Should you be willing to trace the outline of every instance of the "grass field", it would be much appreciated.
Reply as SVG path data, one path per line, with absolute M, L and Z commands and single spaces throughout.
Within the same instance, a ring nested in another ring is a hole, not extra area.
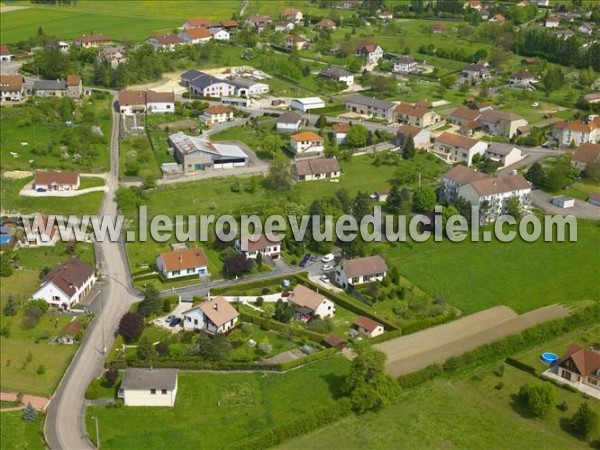
M 96 215 L 105 192 L 94 192 L 74 197 L 27 197 L 19 195 L 20 190 L 33 178 L 14 179 L 2 178 L 1 187 L 0 209 L 6 212 L 26 214 L 30 213 L 39 212 L 49 214 L 72 215 Z
M 473 374 L 471 378 L 457 381 L 437 380 L 412 390 L 406 391 L 391 405 L 378 412 L 344 419 L 335 424 L 292 440 L 279 447 L 285 449 L 358 448 L 381 449 L 395 448 L 406 449 L 456 448 L 465 449 L 498 449 L 515 448 L 560 449 L 589 448 L 586 444 L 564 431 L 564 424 L 582 402 L 589 401 L 593 409 L 599 405 L 597 400 L 586 400 L 579 394 L 556 388 L 557 404 L 564 400 L 569 404 L 569 411 L 563 412 L 554 407 L 545 419 L 532 418 L 514 398 L 522 384 L 537 384 L 545 382 L 508 365 L 503 378 L 498 377 L 492 369 L 481 370 Z M 505 383 L 501 390 L 496 388 L 499 382 Z
M 2 424 L 0 428 L 0 439 L 2 448 L 18 450 L 42 450 L 46 448 L 43 433 L 43 428 L 44 416 L 39 413 L 35 422 L 31 423 L 27 423 L 22 420 L 22 411 L 6 412 L 0 413 L 0 420 Z
M 10 328 L 10 337 L 0 337 L 0 365 L 1 369 L 0 386 L 3 390 L 42 395 L 50 395 L 55 389 L 77 348 L 75 345 L 55 345 L 48 343 L 72 317 L 67 316 L 44 314 L 39 324 L 34 329 L 24 329 L 20 326 L 24 311 L 20 308 L 18 314 L 10 317 L 2 316 L 2 325 Z M 39 271 L 24 270 L 15 272 L 11 277 L 3 278 L 0 284 L 0 292 L 1 306 L 4 307 L 10 293 L 18 303 L 25 302 L 35 290 L 39 282 Z M 35 339 L 45 332 L 49 335 L 50 339 L 43 339 L 36 343 Z M 40 365 L 45 366 L 45 373 L 41 374 L 37 373 Z M 2 443 L 2 448 L 16 448 L 5 446 L 4 439 Z M 3 419 L 2 428 L 6 425 Z M 31 355 L 30 362 L 27 356 Z
M 1 170 L 29 170 L 41 168 L 48 169 L 74 170 L 80 172 L 105 172 L 109 170 L 110 164 L 108 141 L 111 131 L 112 116 L 110 110 L 110 99 L 105 95 L 95 94 L 80 105 L 75 105 L 68 99 L 46 99 L 38 98 L 21 106 L 3 107 L 0 111 L 2 124 L 1 145 L 1 161 L 0 166 Z M 91 131 L 92 127 L 99 127 L 102 132 L 101 136 Z M 73 121 L 73 126 L 67 126 L 65 121 Z
M 26 247 L 19 249 L 17 254 L 18 258 L 18 265 L 28 270 L 40 270 L 46 267 L 52 267 L 61 262 L 68 260 L 74 256 L 91 265 L 94 266 L 94 253 L 92 243 L 78 243 L 73 254 L 68 254 L 65 243 L 58 241 L 55 246 L 43 247 Z
M 442 297 L 451 305 L 468 314 L 498 305 L 506 305 L 520 313 L 553 303 L 569 303 L 583 300 L 600 298 L 600 288 L 597 281 L 600 277 L 600 265 L 592 263 L 597 260 L 597 253 L 600 246 L 600 231 L 598 222 L 578 220 L 578 242 L 544 242 L 540 240 L 532 243 L 516 240 L 510 243 L 493 242 L 471 242 L 453 243 L 446 240 L 437 244 L 431 239 L 424 243 L 403 243 L 381 247 L 389 261 L 397 266 L 402 275 L 433 297 Z
M 349 362 L 340 355 L 284 374 L 239 373 L 179 373 L 179 388 L 174 408 L 139 407 L 112 408 L 94 407 L 87 409 L 86 421 L 90 436 L 94 437 L 92 416 L 98 416 L 101 429 L 101 441 L 104 448 L 150 448 L 163 447 L 184 449 L 193 448 L 223 448 L 241 439 L 269 428 L 284 424 L 300 416 L 312 408 L 330 405 L 340 393 L 339 381 L 348 368 Z

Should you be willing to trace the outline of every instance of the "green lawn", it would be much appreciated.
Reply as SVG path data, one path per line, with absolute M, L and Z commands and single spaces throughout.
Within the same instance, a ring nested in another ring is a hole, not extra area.
M 49 214 L 62 215 L 95 215 L 98 213 L 104 192 L 94 192 L 74 197 L 27 197 L 19 195 L 20 190 L 28 183 L 32 180 L 31 176 L 26 178 L 18 179 L 1 178 L 1 187 L 0 206 L 3 211 L 27 214 L 38 212 Z
M 24 309 L 20 308 L 18 314 L 10 317 L 2 316 L 2 325 L 10 328 L 10 337 L 0 337 L 0 365 L 1 369 L 0 386 L 3 390 L 43 395 L 50 395 L 55 389 L 77 348 L 75 345 L 55 345 L 49 343 L 72 317 L 45 314 L 38 325 L 32 329 L 22 329 L 21 324 Z M 15 272 L 11 277 L 3 278 L 0 284 L 1 307 L 5 306 L 10 293 L 19 304 L 25 302 L 38 286 L 39 280 L 39 271 L 24 270 Z M 49 335 L 49 339 L 43 339 L 36 343 L 35 339 L 45 332 Z M 37 374 L 40 364 L 46 368 L 45 373 Z M 5 446 L 3 438 L 2 448 L 16 448 Z M 27 361 L 29 353 L 32 360 Z M 2 427 L 4 430 L 5 424 L 3 419 Z
M 67 253 L 66 244 L 60 241 L 55 246 L 43 247 L 26 247 L 19 249 L 17 253 L 18 259 L 18 265 L 26 269 L 39 271 L 46 267 L 52 267 L 61 262 L 66 261 L 75 256 L 94 267 L 94 256 L 93 245 L 90 243 L 78 243 L 73 254 Z
M 80 185 L 79 189 L 84 189 L 104 186 L 106 183 L 105 179 L 101 177 L 93 176 L 84 176 L 80 177 Z
M 506 305 L 520 313 L 553 303 L 570 303 L 588 299 L 600 299 L 600 289 L 597 281 L 600 277 L 600 265 L 592 263 L 598 259 L 597 253 L 600 246 L 600 232 L 598 222 L 578 220 L 578 242 L 544 242 L 540 240 L 530 244 L 518 239 L 510 243 L 493 242 L 472 242 L 452 243 L 447 240 L 437 243 L 431 239 L 424 243 L 409 242 L 381 247 L 389 261 L 397 266 L 401 274 L 432 297 L 443 297 L 446 302 L 468 314 L 498 305 Z
M 145 133 L 134 136 L 130 136 L 120 140 L 119 145 L 120 158 L 119 167 L 120 172 L 119 176 L 122 179 L 128 176 L 136 176 L 143 179 L 150 178 L 160 178 L 162 174 L 147 136 Z
M 118 40 L 127 40 L 141 41 L 154 34 L 168 33 L 181 26 L 187 17 L 205 17 L 213 19 L 230 19 L 233 13 L 239 11 L 240 2 L 232 0 L 172 1 L 146 1 L 141 8 L 139 2 L 126 0 L 115 2 L 103 2 L 91 0 L 80 0 L 73 6 L 34 6 L 29 2 L 23 1 L 19 3 L 29 7 L 28 9 L 8 12 L 1 15 L 2 43 L 13 43 L 35 35 L 40 24 L 47 35 L 55 35 L 63 39 L 71 39 L 83 34 L 102 33 Z
M 35 422 L 27 423 L 22 420 L 22 411 L 14 412 L 2 412 L 0 416 L 1 425 L 0 430 L 0 439 L 3 449 L 26 450 L 34 450 L 38 449 L 42 450 L 46 448 L 43 433 L 44 416 L 39 413 Z
M 92 416 L 98 416 L 101 430 L 101 443 L 106 448 L 151 448 L 163 447 L 184 449 L 191 448 L 225 448 L 230 444 L 264 430 L 284 424 L 315 408 L 330 405 L 340 393 L 339 379 L 348 370 L 349 362 L 340 355 L 282 374 L 240 373 L 192 373 L 180 372 L 178 393 L 175 408 L 137 407 L 109 408 L 101 407 L 88 408 L 86 418 L 88 431 L 92 439 L 95 434 Z
M 583 181 L 578 181 L 573 184 L 560 193 L 573 197 L 583 201 L 587 201 L 591 193 L 600 192 L 600 183 L 596 183 L 590 182 L 586 180 L 581 180 Z
M 0 167 L 3 171 L 8 170 L 56 169 L 84 172 L 107 172 L 110 166 L 109 141 L 112 119 L 110 108 L 110 97 L 103 94 L 95 94 L 76 106 L 70 99 L 51 99 L 35 98 L 21 106 L 3 107 L 0 111 L 2 124 L 1 145 L 1 160 Z M 102 135 L 92 132 L 92 127 L 100 127 Z M 67 126 L 65 121 L 73 121 L 73 126 Z
M 590 401 L 595 409 L 599 403 L 595 400 L 584 400 L 582 395 L 556 388 L 557 403 L 566 400 L 570 408 L 565 413 L 554 408 L 545 419 L 531 418 L 514 399 L 521 385 L 527 383 L 537 384 L 545 382 L 523 372 L 508 366 L 503 377 L 499 378 L 492 369 L 479 370 L 470 379 L 457 381 L 437 380 L 401 394 L 391 405 L 378 412 L 358 417 L 352 416 L 324 428 L 289 441 L 279 447 L 287 449 L 356 448 L 383 449 L 430 449 L 434 448 L 489 449 L 523 448 L 556 449 L 589 448 L 582 442 L 562 430 L 563 421 L 571 416 L 581 402 Z M 503 389 L 499 390 L 495 387 L 500 381 L 504 383 Z

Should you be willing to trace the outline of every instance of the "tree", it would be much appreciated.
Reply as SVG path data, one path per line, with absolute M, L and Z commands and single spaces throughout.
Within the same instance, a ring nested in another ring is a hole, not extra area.
M 288 190 L 292 185 L 293 180 L 291 176 L 289 164 L 286 160 L 280 159 L 276 159 L 271 164 L 268 174 L 265 179 L 265 185 L 268 189 L 277 190 Z
M 593 436 L 598 432 L 599 424 L 599 414 L 589 406 L 588 402 L 583 402 L 570 420 L 570 426 L 573 433 L 584 438 L 589 438 Z
M 406 142 L 403 150 L 402 155 L 404 159 L 413 159 L 416 155 L 416 150 L 413 137 L 409 136 Z
M 263 256 L 261 252 L 258 252 L 257 256 L 256 257 L 256 264 L 258 268 L 261 268 L 262 266 L 263 260 Z
M 243 274 L 251 271 L 254 265 L 252 260 L 248 259 L 245 255 L 240 254 L 236 254 L 226 257 L 224 260 L 224 272 L 227 277 L 232 277 L 234 278 Z
M 600 160 L 588 163 L 583 173 L 584 178 L 595 183 L 600 182 Z
M 8 297 L 7 302 L 3 309 L 3 314 L 6 316 L 13 316 L 17 314 L 17 305 L 12 294 L 8 294 Z
M 138 359 L 145 360 L 149 360 L 154 354 L 154 348 L 148 337 L 144 335 L 140 340 L 136 349 L 136 354 Z
M 214 361 L 226 359 L 231 349 L 231 345 L 228 341 L 226 336 L 222 334 L 217 334 L 206 341 L 205 340 L 205 344 L 200 347 L 199 351 L 202 356 L 207 359 Z
M 345 141 L 348 146 L 355 148 L 365 146 L 367 141 L 368 133 L 367 128 L 361 125 L 353 125 L 347 135 Z
M 557 164 L 550 169 L 545 178 L 543 184 L 546 189 L 551 192 L 555 192 L 560 190 L 564 188 L 568 181 L 567 171 L 563 164 Z
M 123 315 L 119 323 L 119 334 L 123 336 L 125 340 L 129 342 L 137 340 L 141 335 L 143 331 L 145 326 L 143 317 L 137 313 L 129 312 Z
M 519 391 L 519 398 L 526 403 L 532 413 L 540 417 L 544 417 L 552 408 L 555 403 L 555 391 L 553 385 L 548 383 L 534 385 L 526 384 L 522 386 Z
M 11 263 L 8 258 L 4 255 L 0 255 L 0 277 L 8 277 L 12 275 L 13 273 L 13 269 Z
M 325 115 L 320 115 L 316 122 L 316 127 L 320 129 L 326 128 L 325 127 L 329 124 Z
M 507 213 L 508 215 L 513 217 L 516 221 L 519 221 L 522 216 L 522 210 L 521 203 L 519 197 L 512 197 L 507 200 Z
M 286 303 L 279 299 L 276 303 L 275 307 L 275 311 L 273 317 L 276 320 L 283 323 L 288 323 L 294 316 L 295 312 L 295 308 L 293 304 Z
M 352 362 L 350 371 L 346 381 L 348 391 L 353 408 L 358 413 L 364 413 L 370 410 L 377 410 L 386 405 L 397 391 L 397 386 L 394 380 L 385 373 L 385 365 L 386 355 L 382 352 L 373 349 L 365 342 L 361 342 L 356 347 L 356 356 Z
M 269 134 L 261 141 L 261 145 L 264 151 L 268 152 L 269 154 L 273 155 L 280 149 L 282 144 L 280 137 L 275 134 Z
M 37 412 L 30 402 L 28 402 L 23 412 L 22 418 L 24 422 L 32 423 L 32 422 L 36 421 L 37 417 Z
M 564 83 L 564 75 L 560 67 L 550 67 L 547 71 L 543 78 L 544 88 L 546 94 L 549 94 L 556 90 L 561 88 Z
M 402 200 L 399 188 L 395 183 L 391 188 L 385 203 L 385 210 L 391 214 L 398 215 L 400 212 L 400 208 Z
M 114 386 L 118 378 L 119 374 L 118 370 L 114 368 L 111 368 L 106 371 L 104 375 L 106 382 L 110 387 Z
M 544 182 L 546 175 L 544 170 L 542 166 L 539 162 L 534 162 L 525 174 L 525 178 L 535 186 L 542 186 Z
M 431 211 L 434 207 L 436 202 L 436 197 L 435 192 L 431 189 L 427 187 L 419 187 L 414 191 L 412 202 L 413 210 L 418 213 L 422 213 Z
M 144 291 L 144 298 L 139 304 L 137 309 L 138 313 L 144 317 L 148 317 L 158 313 L 162 311 L 163 302 L 159 296 L 159 292 L 153 284 L 148 284 Z

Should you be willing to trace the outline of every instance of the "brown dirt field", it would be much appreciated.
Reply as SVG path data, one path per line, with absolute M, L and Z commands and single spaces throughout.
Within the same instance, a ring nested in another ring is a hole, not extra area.
M 434 363 L 442 363 L 451 357 L 460 355 L 484 344 L 496 341 L 508 335 L 515 334 L 536 324 L 568 315 L 569 310 L 559 305 L 551 305 L 518 316 L 512 309 L 505 306 L 500 306 L 467 316 L 450 323 L 425 330 L 409 335 L 400 337 L 374 346 L 375 348 L 384 352 L 388 357 L 386 368 L 389 374 L 395 377 L 416 371 Z

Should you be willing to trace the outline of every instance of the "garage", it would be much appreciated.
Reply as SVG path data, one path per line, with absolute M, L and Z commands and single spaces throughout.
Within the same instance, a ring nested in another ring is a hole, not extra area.
M 552 204 L 561 208 L 567 208 L 574 207 L 575 205 L 575 199 L 564 195 L 559 195 L 561 196 L 556 196 L 552 198 Z

